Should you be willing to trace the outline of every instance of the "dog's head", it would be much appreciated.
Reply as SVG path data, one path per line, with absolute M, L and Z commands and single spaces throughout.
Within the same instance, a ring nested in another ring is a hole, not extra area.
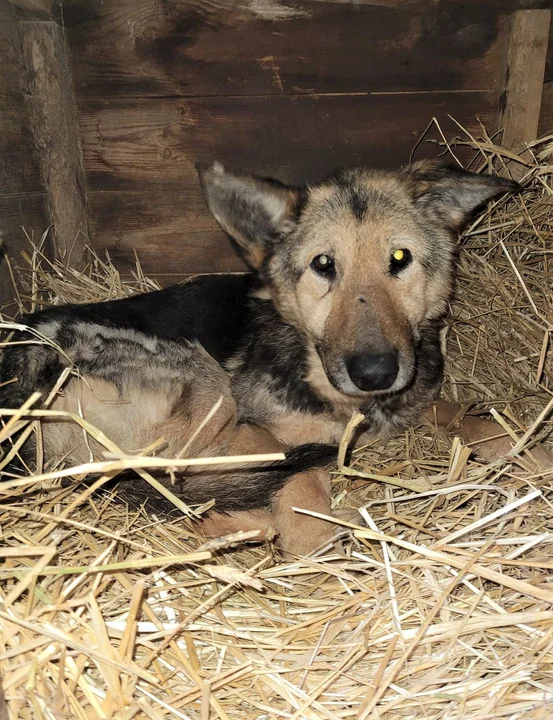
M 420 329 L 427 321 L 443 316 L 452 290 L 454 262 L 458 233 L 479 207 L 495 196 L 518 189 L 515 181 L 477 174 L 425 161 L 398 172 L 388 173 L 359 169 L 347 170 L 324 182 L 304 189 L 290 188 L 268 180 L 230 174 L 219 164 L 199 171 L 208 206 L 219 224 L 229 234 L 238 253 L 262 282 L 261 296 L 272 300 L 285 320 L 294 325 L 304 336 L 334 389 L 345 395 L 363 397 L 369 393 L 398 392 L 412 382 L 416 360 L 415 351 Z

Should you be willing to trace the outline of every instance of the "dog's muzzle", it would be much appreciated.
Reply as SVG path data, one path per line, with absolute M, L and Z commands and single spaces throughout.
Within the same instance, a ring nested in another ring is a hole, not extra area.
M 363 354 L 351 355 L 345 359 L 345 363 L 347 371 L 351 380 L 355 386 L 364 392 L 381 391 L 391 388 L 396 380 L 399 372 L 399 354 L 397 350 L 375 355 Z

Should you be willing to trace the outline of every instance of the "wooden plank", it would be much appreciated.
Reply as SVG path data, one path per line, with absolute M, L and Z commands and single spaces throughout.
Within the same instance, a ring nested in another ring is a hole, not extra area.
M 12 5 L 23 11 L 24 17 L 27 19 L 49 19 L 51 10 L 52 0 L 8 0 Z
M 20 250 L 28 244 L 21 226 L 37 237 L 47 228 L 48 223 L 39 169 L 35 157 L 27 110 L 25 94 L 26 85 L 21 41 L 13 7 L 6 3 L 0 3 L 0 221 L 0 309 L 13 310 L 13 288 L 4 255 L 18 261 Z
M 0 187 L 2 193 L 11 193 L 40 191 L 42 187 L 42 182 L 34 149 L 31 131 L 28 124 L 27 106 L 23 95 L 9 94 L 0 94 Z
M 184 194 L 197 186 L 195 163 L 218 159 L 233 168 L 246 168 L 252 172 L 273 175 L 288 183 L 311 182 L 344 165 L 364 163 L 378 167 L 395 167 L 407 161 L 410 151 L 434 115 L 439 118 L 446 133 L 455 134 L 459 130 L 448 118 L 449 113 L 478 133 L 477 115 L 488 126 L 495 122 L 496 93 L 422 93 L 405 95 L 401 94 L 325 96 L 273 96 L 242 98 L 160 99 L 155 102 L 145 99 L 98 101 L 81 104 L 80 119 L 84 155 L 90 190 L 139 190 L 156 193 L 166 188 L 181 189 Z
M 74 267 L 81 268 L 86 264 L 86 244 L 89 234 L 84 169 L 77 120 L 77 115 L 70 71 L 62 29 L 53 22 L 25 22 L 20 24 L 30 97 L 29 107 L 35 147 L 38 152 L 42 178 L 46 192 L 49 212 L 55 235 L 57 256 Z
M 550 26 L 547 57 L 546 60 L 546 65 L 544 79 L 546 83 L 553 80 L 553 23 L 551 21 Z
M 549 81 L 543 85 L 542 100 L 540 118 L 538 129 L 538 137 L 541 137 L 553 134 L 553 81 Z
M 94 232 L 94 248 L 101 256 L 105 250 L 121 272 L 126 272 L 135 266 L 135 251 L 146 273 L 151 275 L 166 274 L 181 277 L 186 274 L 244 270 L 244 266 L 231 249 L 230 244 L 208 212 L 197 188 L 191 192 L 171 191 L 152 193 L 91 192 L 90 197 L 90 206 Z
M 140 97 L 283 94 L 341 92 L 499 89 L 502 82 L 502 53 L 503 3 L 470 3 L 442 2 L 388 3 L 286 2 L 245 0 L 241 2 L 188 0 L 79 0 L 63 4 L 63 21 L 72 55 L 72 65 L 78 97 Z
M 35 157 L 25 97 L 25 78 L 21 42 L 12 6 L 0 3 L 0 190 L 1 194 L 37 191 L 42 190 L 42 185 L 38 165 Z
M 194 163 L 219 159 L 231 168 L 272 176 L 289 183 L 312 182 L 345 165 L 361 164 L 392 169 L 408 162 L 411 150 L 434 114 L 440 119 L 445 133 L 451 136 L 458 129 L 446 117 L 450 111 L 473 132 L 478 133 L 477 114 L 486 125 L 495 121 L 496 94 L 467 93 L 409 95 L 323 97 L 316 99 L 305 97 L 218 98 L 162 101 L 134 100 L 88 104 L 81 117 L 85 158 L 89 175 L 91 220 L 95 249 L 108 251 L 123 273 L 134 264 L 135 248 L 147 273 L 161 274 L 232 271 L 241 267 L 203 203 Z M 440 149 L 434 144 L 421 143 L 418 155 L 435 155 Z
M 22 58 L 22 50 L 14 8 L 6 3 L 0 3 L 0 54 L 2 71 L 0 75 L 0 95 L 13 94 L 20 95 L 24 90 L 24 66 Z
M 545 67 L 551 14 L 551 10 L 522 10 L 513 14 L 510 20 L 510 25 L 505 87 L 501 102 L 500 125 L 503 129 L 502 145 L 508 149 L 521 152 L 527 143 L 537 138 Z
M 20 254 L 22 250 L 29 250 L 29 245 L 24 229 L 26 230 L 30 237 L 38 241 L 49 225 L 45 196 L 41 193 L 28 193 L 30 194 L 7 195 L 0 195 L 0 233 L 2 240 L 2 251 L 8 254 L 13 267 L 21 265 L 21 259 Z M 13 287 L 5 260 L 0 259 L 0 308 L 4 313 L 13 310 L 12 302 L 14 295 Z M 49 254 L 50 246 L 48 242 L 44 250 Z

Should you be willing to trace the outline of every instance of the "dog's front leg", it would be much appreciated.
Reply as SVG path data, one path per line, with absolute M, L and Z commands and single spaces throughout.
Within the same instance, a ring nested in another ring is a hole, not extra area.
M 480 457 L 489 462 L 505 457 L 510 451 L 514 442 L 497 422 L 466 414 L 461 405 L 441 400 L 436 403 L 423 414 L 423 421 L 449 433 L 453 433 L 461 438 L 465 444 L 470 445 Z M 543 446 L 538 444 L 527 453 L 522 454 L 531 462 L 536 461 L 546 468 L 553 468 L 553 457 Z

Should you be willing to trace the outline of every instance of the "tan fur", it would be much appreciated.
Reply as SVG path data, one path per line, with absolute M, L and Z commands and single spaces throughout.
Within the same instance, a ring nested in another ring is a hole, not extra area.
M 342 358 L 349 353 L 377 353 L 388 347 L 400 350 L 401 370 L 393 390 L 397 390 L 409 383 L 413 370 L 413 340 L 418 326 L 426 320 L 440 316 L 445 311 L 451 292 L 452 272 L 438 273 L 433 278 L 416 262 L 400 277 L 394 277 L 389 271 L 391 254 L 397 249 L 408 248 L 414 258 L 421 258 L 428 249 L 428 229 L 416 221 L 406 188 L 389 176 L 367 172 L 359 176 L 358 185 L 370 197 L 375 194 L 388 195 L 392 200 L 389 208 L 380 203 L 373 212 L 369 206 L 362 220 L 355 218 L 350 207 L 326 209 L 338 192 L 330 186 L 319 186 L 310 191 L 307 208 L 300 221 L 298 232 L 301 236 L 301 246 L 293 249 L 296 266 L 307 268 L 314 257 L 322 253 L 332 254 L 339 274 L 337 281 L 332 283 L 313 272 L 305 272 L 292 287 L 280 273 L 277 256 L 271 275 L 274 281 L 271 287 L 271 296 L 283 316 L 301 330 L 309 341 L 310 355 L 321 355 L 324 366 L 322 372 L 330 377 L 341 398 L 334 392 L 332 401 L 345 406 L 351 396 L 361 395 L 345 377 Z M 310 373 L 326 397 L 330 395 L 319 369 L 315 369 Z M 447 237 L 436 242 L 448 242 Z
M 71 379 L 53 407 L 84 417 L 126 453 L 135 453 L 162 440 L 156 451 L 168 456 L 197 456 L 221 456 L 279 452 L 310 443 L 338 443 L 348 420 L 356 409 L 364 413 L 363 431 L 377 432 L 383 438 L 418 421 L 422 410 L 437 397 L 441 380 L 440 326 L 453 287 L 456 232 L 466 216 L 487 199 L 514 189 L 509 181 L 463 174 L 425 163 L 393 174 L 354 168 L 303 192 L 252 177 L 228 174 L 219 163 L 202 173 L 205 196 L 214 217 L 232 238 L 241 257 L 257 275 L 256 301 L 247 306 L 252 327 L 219 364 L 197 343 L 169 342 L 128 329 L 77 321 L 63 334 L 62 319 L 50 318 L 36 327 L 49 338 L 68 337 L 68 357 L 87 374 L 84 380 Z M 293 512 L 294 505 L 330 516 L 330 480 L 327 471 L 316 469 L 272 478 L 286 485 L 270 485 L 262 471 L 249 486 L 230 464 L 211 471 L 199 469 L 182 474 L 181 491 L 193 485 L 192 497 L 219 497 L 219 509 L 258 508 L 249 512 L 213 513 L 201 524 L 207 535 L 254 529 L 266 538 L 274 529 L 285 552 L 303 555 L 332 538 L 337 528 L 330 522 Z M 104 449 L 74 424 L 45 422 L 43 436 L 48 457 L 67 457 L 75 464 L 102 458 Z M 497 427 L 469 418 L 461 427 L 465 439 L 479 441 L 484 454 L 509 451 L 504 441 L 490 440 Z M 321 448 L 302 448 L 307 463 L 315 464 L 328 456 Z M 391 260 L 398 248 L 413 260 L 400 269 Z M 190 440 L 219 398 L 222 402 L 215 416 Z M 39 369 L 42 354 L 30 352 L 28 357 Z M 315 260 L 320 255 L 330 256 L 330 265 Z M 252 491 L 245 503 L 242 482 Z M 216 484 L 227 493 L 211 494 Z M 102 371 L 110 383 L 95 376 Z
M 212 513 L 204 520 L 200 521 L 200 530 L 208 537 L 218 537 L 232 534 L 240 532 L 255 531 L 259 533 L 251 540 L 260 541 L 268 539 L 274 535 L 276 536 L 276 530 L 273 526 L 274 518 L 270 510 L 258 509 L 260 510 L 247 511 L 224 514 L 220 513 Z
M 95 377 L 88 376 L 85 381 L 74 379 L 70 381 L 64 391 L 54 402 L 53 409 L 68 412 L 81 417 L 100 430 L 126 453 L 133 453 L 159 439 L 157 428 L 168 418 L 170 411 L 170 401 L 157 393 L 150 393 L 143 389 L 134 389 L 123 398 L 113 384 Z M 43 428 L 43 437 L 47 456 L 63 456 L 69 453 L 70 460 L 75 463 L 79 463 L 102 459 L 104 447 L 88 436 L 85 442 L 85 433 L 73 422 L 63 423 L 46 421 Z M 181 427 L 181 438 L 187 430 Z
M 312 443 L 314 438 L 319 442 L 331 444 L 338 443 L 343 435 L 344 423 L 327 415 L 316 416 L 298 412 L 290 413 L 271 423 L 271 433 L 283 443 L 289 446 Z
M 504 457 L 509 454 L 514 443 L 511 438 L 497 422 L 468 415 L 459 404 L 443 401 L 439 401 L 424 413 L 423 420 L 427 423 L 458 436 L 462 439 L 464 443 L 474 448 L 479 456 L 491 462 Z M 549 451 L 540 444 L 527 451 L 522 455 L 531 466 L 538 463 L 545 467 L 553 467 L 553 457 Z
M 308 370 L 305 377 L 306 381 L 311 385 L 321 399 L 328 400 L 340 415 L 344 415 L 351 416 L 352 411 L 357 408 L 357 404 L 356 400 L 349 397 L 338 391 L 329 381 L 324 369 L 320 358 L 314 348 L 310 348 L 308 358 Z
M 112 383 L 90 376 L 84 381 L 74 379 L 56 400 L 52 408 L 80 416 L 100 430 L 126 453 L 133 453 L 155 441 L 164 439 L 163 452 L 171 456 L 181 449 L 187 437 L 203 418 L 206 406 L 198 408 L 185 424 L 179 411 L 173 413 L 169 399 L 154 393 L 150 396 L 144 389 L 131 388 L 122 396 Z M 305 554 L 335 535 L 336 527 L 331 523 L 308 517 L 299 517 L 292 509 L 293 505 L 330 515 L 330 486 L 328 474 L 323 470 L 312 470 L 295 476 L 276 497 L 272 509 L 222 515 L 214 513 L 201 523 L 201 528 L 208 537 L 245 530 L 259 530 L 258 540 L 265 539 L 272 527 L 285 551 L 293 555 Z M 205 432 L 194 441 L 192 453 L 204 456 L 223 454 L 231 455 L 280 452 L 288 448 L 265 429 L 246 425 L 236 425 L 235 413 L 229 412 L 228 402 L 222 413 L 206 426 Z M 103 459 L 104 447 L 82 431 L 73 423 L 46 422 L 42 431 L 48 457 L 68 455 L 71 462 L 77 464 Z M 309 436 L 322 433 L 320 429 L 309 428 L 309 419 L 298 417 L 289 421 L 290 444 L 301 442 L 296 433 L 303 433 Z M 303 532 L 297 533 L 298 522 Z M 337 427 L 330 442 L 338 433 Z M 228 466 L 220 466 L 222 472 Z
M 257 540 L 271 539 L 274 535 L 278 537 L 278 543 L 286 555 L 291 557 L 305 555 L 333 539 L 340 531 L 340 525 L 306 514 L 296 512 L 293 508 L 303 509 L 332 517 L 330 506 L 330 483 L 328 474 L 323 470 L 312 470 L 295 475 L 276 496 L 271 511 L 259 510 L 222 515 L 214 513 L 201 523 L 201 529 L 209 538 L 244 531 L 258 531 Z M 348 510 L 348 519 L 353 514 Z
M 281 545 L 289 555 L 305 555 L 328 541 L 338 532 L 339 528 L 334 524 L 306 514 L 299 514 L 292 509 L 295 507 L 330 516 L 330 479 L 328 473 L 323 470 L 312 470 L 294 476 L 275 497 L 273 505 L 273 512 L 275 527 L 279 535 Z

